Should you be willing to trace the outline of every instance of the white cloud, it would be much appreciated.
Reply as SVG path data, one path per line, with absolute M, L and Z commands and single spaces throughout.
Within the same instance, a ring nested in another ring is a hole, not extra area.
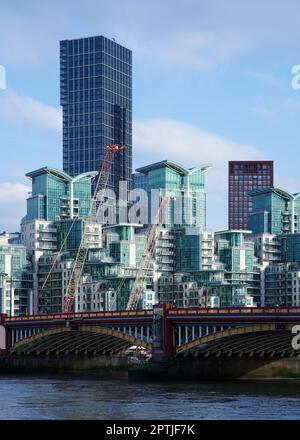
M 10 232 L 19 230 L 19 226 L 21 218 L 26 214 L 26 201 L 30 187 L 27 186 L 21 183 L 15 183 L 5 182 L 0 184 L 0 231 L 5 230 Z
M 299 8 L 299 0 L 271 0 L 244 2 L 237 0 L 226 1 L 222 0 L 187 0 L 183 1 L 165 0 L 154 0 L 150 2 L 139 0 L 113 0 L 109 2 L 105 0 L 86 0 L 84 9 L 81 0 L 64 1 L 54 0 L 45 4 L 30 0 L 23 4 L 19 1 L 18 8 L 13 7 L 11 3 L 4 0 L 1 5 L 0 28 L 0 58 L 2 63 L 24 66 L 30 69 L 32 65 L 43 64 L 51 57 L 55 58 L 58 51 L 58 40 L 66 38 L 73 38 L 102 33 L 133 49 L 135 57 L 147 65 L 151 64 L 203 70 L 212 68 L 241 54 L 276 46 L 295 48 L 300 36 L 300 29 L 298 24 Z M 44 31 L 51 28 L 51 32 Z
M 226 167 L 227 160 L 243 160 L 263 158 L 264 154 L 260 150 L 253 146 L 249 145 L 240 144 L 204 130 L 196 126 L 171 119 L 151 119 L 142 121 L 140 120 L 134 122 L 134 154 L 138 163 L 166 159 L 170 159 L 180 161 L 187 166 L 193 166 L 204 163 L 212 163 L 215 168 Z
M 12 90 L 8 90 L 0 94 L 0 117 L 9 121 L 11 121 L 15 124 L 19 124 L 31 127 L 44 129 L 57 132 L 61 131 L 62 122 L 61 117 L 61 110 L 57 108 L 42 103 L 36 100 L 31 97 L 20 94 Z
M 195 31 L 195 32 L 184 31 L 180 33 L 168 36 L 158 42 L 152 39 L 139 41 L 135 38 L 129 38 L 129 46 L 133 48 L 136 56 L 143 60 L 144 65 L 150 65 L 157 64 L 161 67 L 173 67 L 188 68 L 207 71 L 216 67 L 219 63 L 227 61 L 243 51 L 244 47 L 240 40 L 239 40 L 228 34 L 227 38 L 219 36 L 216 33 Z
M 264 152 L 254 146 L 241 144 L 206 131 L 196 126 L 170 119 L 154 119 L 145 121 L 135 121 L 134 126 L 134 156 L 136 160 L 136 167 L 161 160 L 168 159 L 180 162 L 184 165 L 191 167 L 208 163 L 212 165 L 211 169 L 207 171 L 206 180 L 206 186 L 208 197 L 208 226 L 217 229 L 226 228 L 227 211 L 228 165 L 228 160 L 255 160 L 266 159 Z
M 264 153 L 252 145 L 240 144 L 204 130 L 196 126 L 170 119 L 152 119 L 144 121 L 139 120 L 134 122 L 134 154 L 136 167 L 164 159 L 168 159 L 180 162 L 184 165 L 191 167 L 203 164 L 211 164 L 212 168 L 207 171 L 206 184 L 208 196 L 208 226 L 215 229 L 221 229 L 226 228 L 227 198 L 227 164 L 229 160 L 247 160 L 264 159 Z M 30 187 L 20 183 L 5 183 L 0 184 L 0 229 L 17 229 L 21 218 L 26 214 L 26 200 Z
M 25 3 L 20 1 L 17 6 L 9 2 L 5 5 L 5 0 L 2 0 L 1 4 L 0 27 L 0 58 L 2 63 L 11 66 L 16 66 L 30 70 L 42 65 L 52 56 L 57 56 L 58 48 L 58 40 L 60 35 L 68 26 L 69 15 L 67 11 L 63 16 L 57 13 L 58 9 L 49 5 L 45 5 L 40 8 L 38 4 L 33 0 L 29 0 Z M 51 28 L 51 32 L 47 29 Z

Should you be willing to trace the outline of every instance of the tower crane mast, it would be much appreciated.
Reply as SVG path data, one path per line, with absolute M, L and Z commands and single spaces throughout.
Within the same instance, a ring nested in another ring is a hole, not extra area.
M 144 281 L 146 277 L 146 273 L 149 268 L 150 262 L 155 256 L 155 248 L 159 235 L 162 222 L 162 215 L 166 206 L 172 198 L 169 197 L 164 197 L 162 200 L 155 217 L 154 222 L 151 226 L 149 230 L 147 235 L 147 239 L 144 251 L 142 257 L 141 262 L 139 266 L 129 298 L 126 309 L 128 310 L 137 308 L 139 301 L 142 297 Z

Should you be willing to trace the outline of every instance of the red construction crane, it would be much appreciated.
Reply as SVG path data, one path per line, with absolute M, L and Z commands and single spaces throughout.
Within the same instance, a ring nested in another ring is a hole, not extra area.
M 64 298 L 63 308 L 63 312 L 71 313 L 80 279 L 83 271 L 84 265 L 88 251 L 88 247 L 86 229 L 86 223 L 94 221 L 94 211 L 96 207 L 97 196 L 100 191 L 106 189 L 108 182 L 114 158 L 115 154 L 119 153 L 125 149 L 125 145 L 111 144 L 107 146 L 99 173 L 97 177 L 97 181 L 96 186 L 86 221 L 84 223 L 81 241 L 72 269 L 69 281 Z
M 86 223 L 94 221 L 94 211 L 96 207 L 97 196 L 100 191 L 106 189 L 108 182 L 114 158 L 115 154 L 119 153 L 125 149 L 125 145 L 111 144 L 107 146 L 99 173 L 97 177 L 97 181 L 96 186 L 90 207 L 86 222 L 84 223 L 81 241 L 72 269 L 71 274 L 64 298 L 63 308 L 63 312 L 71 313 L 81 276 L 83 271 L 84 265 L 88 251 L 88 247 L 86 229 Z
M 169 202 L 175 199 L 170 197 L 164 197 L 162 200 L 157 212 L 153 223 L 148 231 L 146 244 L 133 286 L 131 290 L 126 309 L 128 310 L 132 309 L 136 309 L 141 298 L 143 293 L 144 281 L 150 268 L 150 263 L 155 257 L 155 250 L 160 231 L 161 226 L 163 222 L 163 218 L 164 210 Z
M 79 247 L 72 268 L 69 281 L 63 303 L 63 312 L 71 313 L 77 291 L 79 282 L 82 274 L 88 250 L 88 245 L 86 223 L 93 222 L 95 221 L 94 214 L 96 210 L 96 202 L 99 191 L 106 189 L 108 183 L 111 170 L 115 154 L 123 151 L 126 147 L 125 145 L 111 144 L 106 147 L 105 152 L 99 172 L 96 178 L 97 180 L 95 189 L 88 213 L 83 224 L 83 228 L 80 246 Z M 59 256 L 63 251 L 66 240 L 74 223 L 75 218 L 62 245 L 60 250 L 56 256 L 42 288 L 38 294 L 42 294 L 46 284 L 57 261 Z

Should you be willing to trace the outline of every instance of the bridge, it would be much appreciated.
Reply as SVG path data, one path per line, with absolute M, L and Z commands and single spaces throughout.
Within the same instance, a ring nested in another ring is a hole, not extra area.
M 152 310 L 134 310 L 55 314 L 12 317 L 0 314 L 0 349 L 2 353 L 18 356 L 56 356 L 60 355 L 91 356 L 107 356 L 122 355 L 130 346 L 140 346 L 152 353 L 153 360 L 171 359 L 220 357 L 235 358 L 278 358 L 299 356 L 298 352 L 294 350 L 291 343 L 293 335 L 291 331 L 294 325 L 300 324 L 300 307 L 281 308 L 173 308 L 169 305 L 158 305 Z

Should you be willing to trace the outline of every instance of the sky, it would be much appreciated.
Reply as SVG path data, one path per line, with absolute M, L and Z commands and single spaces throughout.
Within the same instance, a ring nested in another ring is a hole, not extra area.
M 227 176 L 228 160 L 275 160 L 275 185 L 292 192 L 300 192 L 299 151 L 300 90 L 292 87 L 292 67 L 300 64 L 300 29 L 299 25 L 300 5 L 299 0 L 252 0 L 248 3 L 237 0 L 93 0 L 55 0 L 44 2 L 33 0 L 1 0 L 0 19 L 0 64 L 6 69 L 6 90 L 0 90 L 0 230 L 13 231 L 19 230 L 20 219 L 26 214 L 26 199 L 30 190 L 30 182 L 24 174 L 45 165 L 62 169 L 62 121 L 59 103 L 59 40 L 101 35 L 112 38 L 133 51 L 133 164 L 134 168 L 164 159 L 174 160 L 190 167 L 208 163 L 212 165 L 206 175 L 207 207 L 207 225 L 209 229 L 222 230 L 227 228 Z

